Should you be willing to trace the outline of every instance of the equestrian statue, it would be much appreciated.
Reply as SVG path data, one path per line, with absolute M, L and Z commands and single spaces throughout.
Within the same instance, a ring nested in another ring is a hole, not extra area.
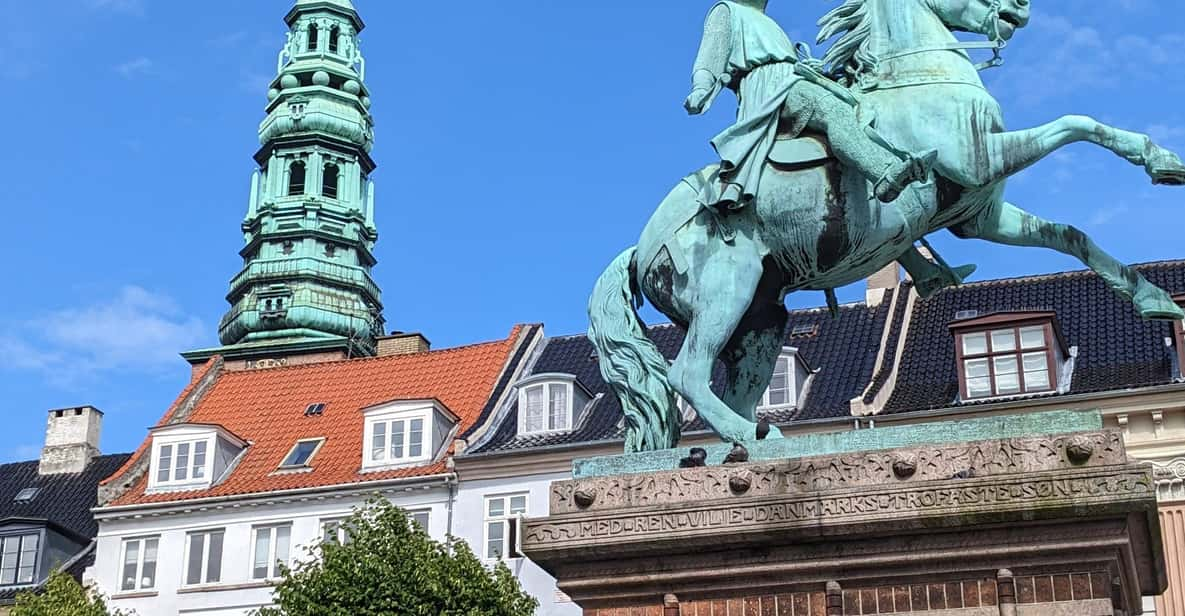
M 1067 116 L 1030 130 L 1006 131 L 999 105 L 985 87 L 978 72 L 1001 63 L 1001 50 L 1030 20 L 1030 0 L 846 0 L 819 21 L 818 43 L 833 42 L 820 61 L 811 57 L 808 46 L 794 43 L 765 11 L 767 0 L 722 0 L 710 8 L 685 107 L 690 114 L 703 113 L 725 87 L 737 93 L 738 121 L 711 141 L 720 161 L 682 179 L 661 203 L 636 244 L 617 257 L 597 281 L 589 304 L 590 328 L 602 375 L 622 403 L 627 453 L 672 448 L 678 444 L 682 419 L 676 396 L 684 398 L 723 440 L 737 444 L 760 436 L 781 437 L 777 428 L 757 421 L 756 408 L 771 379 L 787 325 L 786 294 L 799 290 L 823 290 L 834 308 L 834 289 L 861 280 L 896 260 L 908 271 L 922 297 L 963 281 L 974 266 L 951 268 L 939 256 L 925 257 L 916 245 L 937 230 L 1009 245 L 1051 248 L 1078 258 L 1147 319 L 1184 319 L 1185 315 L 1168 294 L 1102 250 L 1080 229 L 1038 217 L 1003 199 L 1006 180 L 1070 143 L 1089 141 L 1145 169 L 1155 184 L 1185 185 L 1185 163 L 1144 135 L 1115 128 L 1085 116 Z M 637 312 L 644 298 L 687 332 L 682 347 L 671 365 L 648 338 Z M 715 361 L 723 362 L 727 379 L 719 396 L 711 390 Z M 970 50 L 992 51 L 992 60 L 976 64 Z M 959 41 L 954 31 L 984 35 L 983 41 Z

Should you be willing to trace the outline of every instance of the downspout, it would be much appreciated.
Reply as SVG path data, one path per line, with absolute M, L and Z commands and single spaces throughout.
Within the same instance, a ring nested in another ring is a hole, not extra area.
M 449 537 L 453 536 L 453 523 L 455 503 L 457 488 L 457 477 L 455 473 L 447 477 L 445 482 L 448 487 L 449 493 L 447 504 L 447 515 L 446 536 Z

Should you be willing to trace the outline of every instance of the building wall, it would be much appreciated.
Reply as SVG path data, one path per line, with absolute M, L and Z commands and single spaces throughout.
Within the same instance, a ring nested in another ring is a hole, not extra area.
M 570 472 L 472 481 L 461 480 L 456 505 L 457 514 L 454 520 L 454 535 L 468 542 L 480 558 L 484 556 L 485 524 L 485 497 L 498 495 L 527 494 L 527 517 L 547 517 L 549 510 L 549 498 L 551 482 L 570 478 Z M 581 616 L 581 609 L 557 591 L 555 579 L 527 558 L 510 559 L 507 564 L 525 590 L 538 599 L 540 604 L 536 616 Z
M 95 582 L 99 591 L 110 598 L 110 607 L 135 611 L 143 616 L 242 616 L 253 609 L 271 604 L 272 585 L 251 579 L 253 527 L 261 525 L 292 523 L 292 559 L 308 559 L 305 550 L 320 540 L 322 520 L 343 517 L 366 500 L 365 496 L 336 497 L 327 495 L 306 500 L 235 508 L 233 502 L 203 510 L 196 507 L 190 512 L 128 519 L 101 519 L 95 565 L 86 572 L 85 580 Z M 225 528 L 221 581 L 217 584 L 193 589 L 182 589 L 186 535 L 191 531 Z M 127 593 L 120 590 L 123 539 L 160 535 L 157 577 L 155 591 Z M 429 534 L 440 541 L 447 535 L 449 491 L 443 486 L 397 494 L 391 501 L 404 509 L 429 509 Z

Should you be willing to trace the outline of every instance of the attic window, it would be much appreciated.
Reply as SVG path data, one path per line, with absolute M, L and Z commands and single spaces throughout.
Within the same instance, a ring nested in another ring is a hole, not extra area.
M 798 406 L 800 395 L 809 372 L 798 358 L 796 347 L 785 347 L 775 363 L 774 370 L 769 384 L 758 404 L 758 408 L 767 409 L 791 408 Z
M 818 324 L 801 324 L 793 326 L 791 333 L 791 337 L 795 338 L 802 337 L 812 337 L 818 334 Z
M 14 502 L 21 503 L 32 501 L 36 497 L 40 490 L 39 488 L 34 487 L 30 488 L 25 488 L 19 491 L 14 498 Z
M 571 430 L 572 415 L 572 384 L 567 382 L 546 382 L 524 387 L 520 392 L 520 433 L 525 434 Z
M 1052 313 L 1016 313 L 993 315 L 952 325 L 955 332 L 959 379 L 962 398 L 968 400 L 1046 392 L 1056 390 L 1058 368 L 1064 355 L 1052 321 Z
M 325 438 L 318 438 L 316 439 L 307 439 L 298 441 L 285 458 L 280 469 L 306 468 L 324 443 Z
M 325 403 L 312 403 L 307 406 L 304 412 L 304 416 L 319 416 L 323 415 L 326 405 Z

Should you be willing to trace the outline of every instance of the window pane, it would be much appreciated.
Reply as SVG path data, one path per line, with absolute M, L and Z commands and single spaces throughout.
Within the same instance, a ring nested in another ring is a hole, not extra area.
M 159 540 L 155 538 L 143 541 L 145 545 L 142 570 L 140 576 L 140 584 L 139 589 L 151 589 L 155 587 L 155 577 L 157 565 Z
M 972 360 L 965 360 L 964 364 L 965 368 L 965 375 L 968 379 L 982 377 L 987 377 L 989 374 L 989 365 L 987 359 L 974 359 Z
M 552 385 L 549 389 L 549 429 L 554 430 L 563 430 L 568 428 L 568 393 L 566 385 Z
M 1044 326 L 1032 326 L 1020 329 L 1021 345 L 1023 349 L 1041 348 L 1045 347 L 1045 343 Z
M 266 579 L 269 575 L 270 564 L 269 558 L 272 529 L 264 528 L 256 530 L 253 562 L 252 577 L 255 579 Z
M 176 458 L 174 466 L 174 475 L 173 479 L 176 481 L 183 481 L 188 479 L 189 463 L 189 453 L 190 443 L 182 443 L 177 445 L 176 454 Z
M 273 571 L 272 576 L 276 578 L 279 574 L 279 568 L 275 563 L 282 563 L 287 564 L 289 560 L 291 540 L 291 527 L 287 526 L 283 526 L 276 529 L 276 539 L 275 562 L 273 564 Z
M 504 499 L 500 498 L 493 498 L 488 500 L 487 505 L 488 517 L 502 517 L 505 513 L 504 506 L 505 508 Z
M 372 453 L 372 459 L 376 461 L 386 460 L 386 434 L 387 424 L 384 422 L 376 422 L 373 428 Z
M 221 577 L 223 542 L 224 535 L 222 531 L 210 533 L 209 549 L 210 553 L 207 565 L 207 570 L 206 583 L 212 583 L 219 582 Z
M 404 440 L 405 436 L 404 432 L 405 426 L 405 421 L 392 421 L 390 432 L 391 436 L 390 459 L 400 459 L 404 457 Z
M 139 559 L 140 541 L 129 541 L 124 543 L 124 550 L 123 571 L 121 585 L 121 590 L 128 591 L 136 589 L 137 578 L 138 574 L 137 570 L 137 566 Z
M 423 452 L 423 419 L 415 419 L 410 421 L 410 426 L 408 440 L 408 456 L 412 458 L 421 456 Z
M 17 563 L 19 551 L 19 537 L 9 537 L 1 540 L 3 545 L 0 548 L 0 584 L 7 585 L 15 584 L 18 564 Z
M 192 475 L 193 479 L 201 479 L 205 477 L 205 472 L 207 445 L 207 441 L 200 441 L 194 444 L 193 452 Z
M 1015 331 L 1011 329 L 1005 330 L 998 330 L 991 332 L 992 353 L 1012 351 L 1016 349 Z
M 158 473 L 157 482 L 168 482 L 170 478 L 172 449 L 172 445 L 161 445 L 158 463 Z
M 1042 391 L 1051 389 L 1048 368 L 1047 356 L 1045 352 L 1038 352 L 1036 353 L 1028 353 L 1023 356 L 1024 376 L 1026 391 Z
M 487 523 L 487 543 L 486 558 L 499 558 L 503 556 L 504 534 L 504 521 L 497 521 Z
M 963 355 L 977 355 L 987 353 L 986 335 L 981 333 L 976 334 L 969 334 L 962 336 L 963 346 Z
M 993 358 L 996 381 L 996 393 L 1001 394 L 1007 394 L 1016 393 L 1020 391 L 1018 371 L 1018 362 L 1015 356 Z
M 972 398 L 986 397 L 991 395 L 991 387 L 990 378 L 986 377 L 968 378 L 967 380 L 968 396 Z
M 513 514 L 524 513 L 526 509 L 526 495 L 518 495 L 510 497 L 510 513 Z
M 428 525 L 429 519 L 429 511 L 417 511 L 410 514 L 410 518 L 420 526 L 423 530 L 427 531 L 429 527 Z
M 193 585 L 200 584 L 202 580 L 202 565 L 204 553 L 205 539 L 205 535 L 201 534 L 193 534 L 189 536 L 189 552 L 187 562 L 186 585 Z
M 19 556 L 19 565 L 17 579 L 17 583 L 32 583 L 34 580 L 39 538 L 39 535 L 28 535 L 20 538 L 21 546 L 21 552 Z
M 545 405 L 544 400 L 544 386 L 538 385 L 527 389 L 526 394 L 527 407 L 524 422 L 525 431 L 530 432 L 535 432 L 544 430 Z

